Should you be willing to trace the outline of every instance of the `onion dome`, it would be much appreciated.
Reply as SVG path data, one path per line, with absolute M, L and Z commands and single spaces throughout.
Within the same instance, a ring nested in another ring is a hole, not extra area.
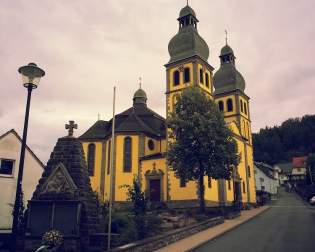
M 196 17 L 195 11 L 188 5 L 185 6 L 185 7 L 181 9 L 179 16 L 179 18 L 186 17 L 184 16 L 190 15 L 194 15 L 192 16 Z
M 221 65 L 219 69 L 214 75 L 213 79 L 214 81 L 215 95 L 224 93 L 237 90 L 244 92 L 245 88 L 245 81 L 242 75 L 238 71 L 235 66 L 235 58 L 234 53 L 232 49 L 229 45 L 226 44 L 221 50 L 221 53 L 219 57 L 220 57 Z
M 197 27 L 198 20 L 194 11 L 191 7 L 187 5 L 180 12 L 178 20 L 179 22 L 179 30 L 177 34 L 171 39 L 168 46 L 168 50 L 170 55 L 170 59 L 169 64 L 179 60 L 188 58 L 196 55 L 200 57 L 207 62 L 209 55 L 209 48 L 207 44 L 202 37 L 198 34 Z
M 142 104 L 146 105 L 147 97 L 146 93 L 145 92 L 142 88 L 139 88 L 135 93 L 133 97 L 133 103 L 134 105 L 138 104 Z

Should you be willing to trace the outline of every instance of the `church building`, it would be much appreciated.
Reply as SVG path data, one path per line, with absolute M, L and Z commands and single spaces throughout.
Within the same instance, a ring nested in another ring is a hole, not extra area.
M 231 205 L 235 199 L 244 203 L 255 204 L 256 200 L 250 115 L 249 98 L 245 93 L 245 80 L 236 68 L 234 52 L 228 44 L 224 45 L 219 56 L 221 64 L 220 68 L 214 73 L 214 69 L 208 62 L 209 48 L 206 42 L 198 33 L 198 19 L 193 9 L 188 4 L 180 12 L 178 20 L 179 29 L 177 33 L 170 41 L 168 47 L 170 58 L 165 65 L 166 71 L 166 107 L 167 115 L 173 110 L 177 96 L 181 91 L 190 86 L 196 86 L 211 99 L 215 100 L 223 114 L 226 122 L 233 132 L 237 144 L 240 157 L 240 163 L 234 170 L 231 180 L 216 180 L 205 177 L 205 200 L 207 206 Z M 176 177 L 166 160 L 167 146 L 167 135 L 166 120 L 147 106 L 147 95 L 141 87 L 134 93 L 132 107 L 115 116 L 115 140 L 113 176 L 113 200 L 116 204 L 127 202 L 127 191 L 122 185 L 132 185 L 134 178 L 138 178 L 142 188 L 151 202 L 163 202 L 172 207 L 185 207 L 198 205 L 198 184 L 193 181 L 186 182 Z M 112 120 L 107 121 L 99 120 L 78 138 L 82 143 L 85 154 L 92 187 L 103 201 L 109 201 L 110 170 L 111 136 Z

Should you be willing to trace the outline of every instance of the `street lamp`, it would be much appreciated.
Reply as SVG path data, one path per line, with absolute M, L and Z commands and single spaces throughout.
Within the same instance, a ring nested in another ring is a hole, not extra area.
M 22 77 L 22 83 L 25 88 L 27 88 L 28 93 L 27 98 L 26 110 L 25 115 L 23 134 L 19 164 L 16 193 L 15 200 L 13 215 L 13 217 L 11 251 L 15 251 L 18 233 L 19 218 L 20 210 L 21 199 L 22 185 L 23 174 L 25 154 L 27 134 L 29 116 L 31 96 L 31 93 L 33 89 L 37 88 L 41 77 L 45 76 L 45 72 L 34 63 L 29 63 L 28 65 L 20 67 L 18 70 Z

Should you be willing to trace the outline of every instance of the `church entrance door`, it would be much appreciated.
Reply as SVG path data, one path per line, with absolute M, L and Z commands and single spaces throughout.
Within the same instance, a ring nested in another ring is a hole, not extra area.
M 153 202 L 160 202 L 161 198 L 161 180 L 159 179 L 150 179 L 150 201 Z
M 240 207 L 242 200 L 241 187 L 241 183 L 239 181 L 235 181 L 234 197 L 235 205 L 238 207 Z

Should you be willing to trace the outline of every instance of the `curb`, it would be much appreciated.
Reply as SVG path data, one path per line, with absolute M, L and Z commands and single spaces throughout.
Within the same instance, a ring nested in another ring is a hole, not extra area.
M 253 216 L 234 226 L 229 229 L 226 230 L 220 233 L 219 233 L 210 239 L 206 241 L 202 242 L 199 244 L 193 247 L 188 250 L 183 251 L 186 252 L 192 252 L 196 249 L 209 242 L 229 232 L 246 223 L 256 217 L 257 217 L 263 213 L 264 213 L 272 207 L 270 205 L 263 210 L 257 214 Z

